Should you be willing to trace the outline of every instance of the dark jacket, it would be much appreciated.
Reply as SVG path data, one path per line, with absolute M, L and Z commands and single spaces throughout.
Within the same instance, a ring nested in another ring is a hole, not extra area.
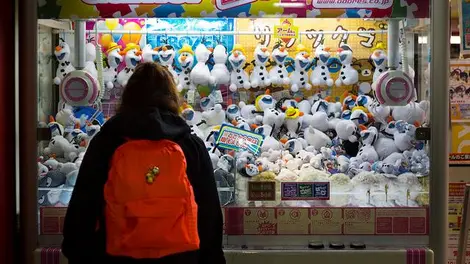
M 225 263 L 222 247 L 223 220 L 210 158 L 203 141 L 196 136 L 190 134 L 190 129 L 183 119 L 173 114 L 153 109 L 139 113 L 125 114 L 118 114 L 106 122 L 99 133 L 94 137 L 89 146 L 83 160 L 64 223 L 62 251 L 71 264 L 91 263 L 90 261 L 99 259 L 104 263 L 134 263 L 138 264 L 145 263 L 159 264 L 174 263 L 197 263 L 199 254 L 199 263 Z M 156 260 L 140 260 L 111 257 L 105 254 L 104 201 L 104 186 L 107 180 L 110 159 L 117 148 L 124 143 L 126 139 L 147 139 L 151 140 L 168 139 L 178 143 L 184 152 L 187 162 L 187 175 L 193 187 L 198 208 L 198 228 L 200 240 L 200 250 L 196 252 L 190 252 Z

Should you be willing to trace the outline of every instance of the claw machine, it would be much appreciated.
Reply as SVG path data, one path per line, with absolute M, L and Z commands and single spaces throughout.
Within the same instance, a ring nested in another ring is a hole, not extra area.
M 73 0 L 60 2 L 44 0 L 38 2 L 37 10 L 20 9 L 20 39 L 35 37 L 31 43 L 21 42 L 20 47 L 31 48 L 19 58 L 26 63 L 26 55 L 37 60 L 36 66 L 20 71 L 20 135 L 24 136 L 20 154 L 23 246 L 38 264 L 67 263 L 60 251 L 62 224 L 81 162 L 89 141 L 116 111 L 123 90 L 136 65 L 143 62 L 156 62 L 168 67 L 181 95 L 181 114 L 193 132 L 205 142 L 213 166 L 224 216 L 224 247 L 228 263 L 309 263 L 318 259 L 325 263 L 353 262 L 360 263 L 379 258 L 385 263 L 444 263 L 446 251 L 447 205 L 447 155 L 448 95 L 445 90 L 447 78 L 449 34 L 447 1 L 378 0 L 362 1 L 283 0 L 225 1 L 124 1 Z

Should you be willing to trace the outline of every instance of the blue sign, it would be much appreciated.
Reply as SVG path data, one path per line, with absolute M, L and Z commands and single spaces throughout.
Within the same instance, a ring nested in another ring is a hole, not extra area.
M 284 200 L 330 200 L 330 182 L 282 182 L 281 185 L 281 199 Z

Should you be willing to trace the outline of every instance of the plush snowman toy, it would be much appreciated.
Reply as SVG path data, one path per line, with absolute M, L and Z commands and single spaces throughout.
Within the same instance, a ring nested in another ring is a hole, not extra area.
M 226 48 L 223 45 L 219 44 L 214 48 L 213 55 L 214 65 L 211 74 L 214 78 L 217 85 L 228 85 L 230 81 L 230 74 L 226 65 L 227 60 L 228 56 Z
M 103 70 L 103 78 L 106 90 L 105 97 L 109 97 L 109 93 L 114 87 L 114 85 L 117 81 L 118 72 L 118 68 L 123 59 L 124 58 L 120 55 L 120 51 L 121 47 L 115 43 L 111 43 L 106 51 L 108 64 L 108 67 Z
M 84 70 L 88 72 L 96 79 L 98 78 L 98 72 L 95 64 L 96 56 L 96 46 L 92 43 L 90 42 L 86 44 L 86 58 Z
M 338 78 L 335 83 L 337 87 L 344 85 L 352 85 L 357 83 L 359 79 L 358 72 L 355 68 L 354 70 L 352 63 L 353 59 L 353 52 L 349 45 L 345 44 L 338 49 L 339 55 L 340 60 L 342 64 L 342 66 L 339 77 Z
M 194 56 L 193 58 L 194 53 L 190 45 L 185 44 L 179 51 L 178 50 L 179 54 L 178 61 L 181 67 L 181 71 L 179 75 L 179 79 L 177 87 L 177 90 L 180 92 L 185 89 L 195 90 L 196 86 L 191 82 L 190 78 L 192 67 L 194 63 Z
M 291 85 L 291 89 L 294 93 L 298 91 L 302 88 L 306 88 L 304 89 L 309 90 L 313 87 L 308 82 L 309 76 L 307 68 L 309 67 L 311 61 L 309 60 L 310 55 L 307 50 L 305 46 L 299 43 L 296 48 L 295 64 L 295 68 L 290 77 L 292 86 Z
M 315 52 L 316 62 L 316 66 L 311 75 L 311 79 L 312 85 L 317 86 L 325 85 L 329 87 L 333 86 L 333 81 L 330 76 L 330 74 L 327 63 L 330 57 L 329 48 L 322 46 L 324 45 L 320 45 L 316 48 Z
M 375 82 L 382 73 L 385 72 L 387 63 L 387 56 L 385 52 L 385 45 L 382 43 L 378 43 L 375 48 L 371 56 L 371 59 L 375 67 L 375 69 L 373 77 L 373 82 Z
M 141 60 L 141 56 L 142 52 L 140 50 L 140 46 L 136 44 L 132 43 L 128 43 L 126 47 L 120 54 L 125 56 L 125 61 L 126 67 L 122 70 L 119 73 L 117 77 L 117 82 L 123 87 L 125 87 L 129 79 L 132 75 L 136 66 Z
M 196 47 L 195 54 L 197 60 L 197 64 L 194 67 L 191 73 L 191 81 L 196 85 L 206 86 L 215 84 L 215 77 L 211 76 L 210 71 L 208 67 L 207 62 L 209 59 L 212 51 L 208 49 L 205 45 L 201 43 Z
M 281 40 L 274 45 L 272 54 L 272 58 L 275 64 L 269 72 L 269 76 L 272 85 L 278 86 L 289 85 L 290 81 L 287 70 L 284 64 L 287 57 L 288 53 Z
M 246 61 L 245 52 L 243 48 L 240 44 L 235 44 L 231 54 L 228 59 L 231 66 L 232 70 L 230 77 L 230 85 L 229 87 L 230 91 L 234 92 L 241 88 L 247 89 L 251 88 L 251 86 L 248 75 L 244 68 Z
M 167 67 L 170 72 L 172 75 L 176 84 L 178 84 L 178 76 L 176 72 L 173 67 L 175 55 L 175 51 L 173 47 L 173 46 L 166 44 L 165 45 L 161 47 L 158 54 L 160 59 L 160 64 L 163 66 Z
M 65 41 L 61 40 L 61 42 L 55 49 L 54 53 L 58 61 L 58 65 L 59 65 L 56 71 L 56 76 L 54 79 L 54 84 L 59 85 L 65 76 L 69 73 L 75 70 L 74 66 L 71 64 L 70 59 L 70 55 L 71 51 L 69 46 Z
M 147 46 L 146 44 L 142 50 L 142 58 L 143 62 L 154 62 L 153 56 L 155 55 L 158 56 L 159 52 L 158 53 L 158 48 L 154 48 L 153 50 L 150 44 L 147 44 Z
M 263 88 L 267 86 L 271 85 L 271 81 L 269 77 L 268 72 L 266 68 L 266 64 L 268 61 L 270 54 L 267 48 L 264 45 L 260 44 L 256 47 L 254 54 L 254 68 L 250 77 L 251 88 L 256 88 L 260 87 Z

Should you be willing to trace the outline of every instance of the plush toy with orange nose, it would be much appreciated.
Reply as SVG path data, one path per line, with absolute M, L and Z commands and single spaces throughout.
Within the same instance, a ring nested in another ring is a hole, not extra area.
M 58 61 L 58 67 L 56 72 L 56 76 L 54 79 L 54 84 L 59 85 L 65 76 L 70 72 L 74 71 L 75 69 L 73 65 L 71 64 L 70 59 L 70 53 L 71 53 L 69 45 L 63 40 L 61 38 L 61 43 L 56 47 L 54 53 Z
M 295 68 L 290 77 L 291 81 L 291 91 L 296 92 L 303 88 L 309 90 L 313 87 L 308 83 L 309 79 L 309 75 L 308 70 L 311 63 L 310 56 L 306 48 L 303 44 L 299 44 L 296 48 L 296 55 L 294 61 L 295 61 L 294 68 Z
M 288 56 L 288 52 L 281 40 L 274 45 L 272 53 L 272 58 L 274 65 L 269 72 L 269 77 L 273 86 L 282 86 L 289 85 L 291 81 L 288 75 L 287 68 L 286 70 L 285 62 Z
M 187 44 L 186 44 L 178 51 L 179 55 L 178 60 L 179 64 L 181 67 L 181 72 L 180 72 L 178 77 L 179 81 L 177 87 L 178 91 L 181 92 L 182 90 L 189 89 L 194 90 L 196 89 L 195 85 L 191 82 L 190 77 L 191 72 L 194 64 L 194 53 L 192 49 L 192 47 Z
M 316 49 L 315 51 L 316 65 L 312 73 L 311 77 L 311 81 L 313 86 L 326 86 L 330 87 L 333 86 L 333 81 L 331 77 L 330 78 L 330 73 L 328 67 L 328 61 L 330 57 L 329 48 L 322 46 L 324 45 L 319 45 Z
M 117 82 L 123 87 L 125 87 L 129 79 L 132 75 L 136 66 L 141 61 L 142 57 L 141 58 L 142 53 L 139 45 L 133 43 L 129 43 L 123 51 L 121 51 L 120 55 L 125 57 L 124 58 L 124 59 L 126 67 L 122 70 L 119 73 L 117 77 Z
M 271 81 L 266 66 L 269 60 L 270 53 L 265 45 L 260 44 L 255 48 L 254 55 L 254 62 L 253 60 L 254 67 L 250 77 L 251 88 L 264 88 L 271 85 Z
M 208 48 L 202 43 L 196 47 L 195 51 L 195 55 L 197 62 L 192 71 L 190 78 L 194 85 L 207 86 L 215 84 L 215 77 L 211 75 L 209 68 L 207 64 L 208 60 L 209 60 L 213 50 L 212 48 Z

